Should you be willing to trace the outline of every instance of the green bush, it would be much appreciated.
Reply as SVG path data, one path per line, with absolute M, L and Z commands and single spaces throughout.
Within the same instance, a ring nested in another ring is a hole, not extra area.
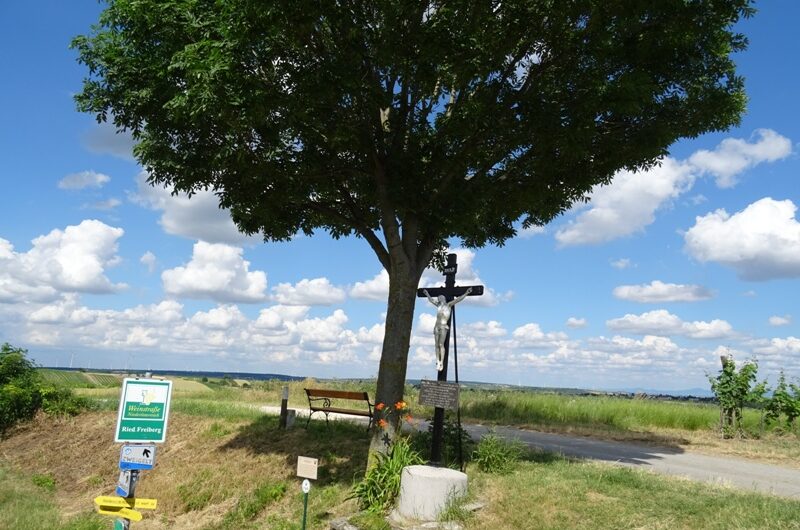
M 420 464 L 424 462 L 419 453 L 412 448 L 406 438 L 398 436 L 388 454 L 376 454 L 377 461 L 367 472 L 363 480 L 356 485 L 350 498 L 358 499 L 360 508 L 375 513 L 379 513 L 387 511 L 391 508 L 399 492 L 402 471 L 404 467 Z
M 4 343 L 0 348 L 0 435 L 19 422 L 31 419 L 41 407 L 42 399 L 38 375 L 34 364 L 26 358 L 27 351 Z
M 481 471 L 491 473 L 504 474 L 513 470 L 514 464 L 518 462 L 524 452 L 525 448 L 524 444 L 518 440 L 507 441 L 493 433 L 489 433 L 482 438 L 475 449 L 473 456 L 473 460 L 478 466 Z
M 469 434 L 461 427 L 450 414 L 446 414 L 443 425 L 442 448 L 442 464 L 453 469 L 460 469 L 459 454 L 459 437 L 460 439 L 461 449 L 463 460 L 465 464 L 470 461 L 475 444 Z M 424 456 L 428 456 L 430 452 L 433 438 L 433 418 L 428 418 L 428 431 L 417 433 L 412 439 L 412 447 Z
M 34 363 L 27 358 L 27 350 L 14 347 L 5 342 L 0 348 L 0 435 L 18 423 L 32 419 L 40 408 L 50 414 L 73 415 L 88 407 L 90 402 L 86 399 L 75 395 L 67 388 L 44 385 Z

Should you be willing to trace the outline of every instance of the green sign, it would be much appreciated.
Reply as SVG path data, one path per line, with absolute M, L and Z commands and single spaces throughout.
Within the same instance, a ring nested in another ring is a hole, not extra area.
M 160 443 L 165 442 L 172 386 L 172 381 L 149 379 L 136 379 L 126 378 L 123 382 L 122 392 L 115 437 L 115 442 L 151 442 Z

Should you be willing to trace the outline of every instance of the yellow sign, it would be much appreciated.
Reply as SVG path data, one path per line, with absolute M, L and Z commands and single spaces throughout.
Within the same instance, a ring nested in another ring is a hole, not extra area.
M 97 513 L 110 516 L 121 517 L 132 521 L 137 522 L 142 520 L 142 515 L 140 512 L 126 508 L 109 507 L 103 506 L 105 507 L 98 507 Z
M 94 499 L 96 505 L 101 506 L 123 508 L 132 508 L 152 510 L 156 509 L 157 503 L 157 499 L 139 498 L 128 498 L 109 496 L 99 496 Z

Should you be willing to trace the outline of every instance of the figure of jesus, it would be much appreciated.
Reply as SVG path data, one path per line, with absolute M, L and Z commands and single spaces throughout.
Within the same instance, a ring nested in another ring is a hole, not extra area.
M 435 341 L 437 358 L 437 371 L 443 370 L 443 364 L 445 352 L 445 341 L 449 332 L 449 323 L 452 307 L 461 301 L 472 292 L 471 286 L 460 296 L 447 303 L 445 296 L 441 295 L 436 299 L 432 298 L 426 289 L 422 289 L 430 303 L 437 307 L 437 312 L 436 321 L 433 332 Z

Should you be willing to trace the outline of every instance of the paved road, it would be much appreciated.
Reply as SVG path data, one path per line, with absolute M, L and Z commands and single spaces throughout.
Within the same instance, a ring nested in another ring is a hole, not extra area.
M 746 490 L 768 493 L 800 500 L 800 470 L 759 463 L 737 458 L 711 456 L 685 451 L 679 448 L 661 447 L 639 444 L 596 440 L 580 437 L 544 433 L 509 427 L 495 427 L 494 431 L 505 438 L 520 440 L 530 447 L 574 457 L 596 460 L 618 465 L 651 470 L 663 474 L 679 476 L 701 481 L 727 485 Z M 465 429 L 476 440 L 488 432 L 490 428 L 479 425 L 465 425 Z M 353 421 L 362 419 L 349 416 L 332 415 L 338 419 Z M 263 412 L 278 413 L 279 407 L 262 407 Z M 307 416 L 308 410 L 299 409 L 296 414 L 303 417 Z M 427 430 L 427 424 L 421 424 L 418 428 Z

